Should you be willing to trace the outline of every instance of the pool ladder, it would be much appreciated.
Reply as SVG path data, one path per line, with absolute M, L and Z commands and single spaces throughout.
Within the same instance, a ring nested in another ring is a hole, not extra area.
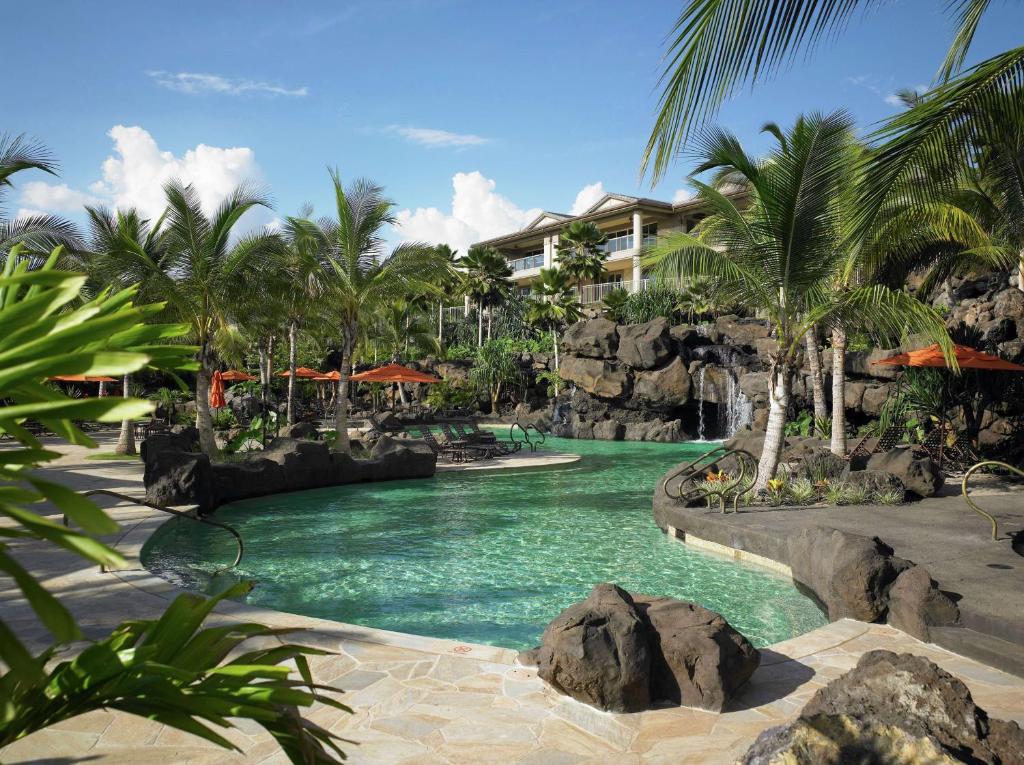
M 538 446 L 544 443 L 546 437 L 544 433 L 533 424 L 528 424 L 524 426 L 517 420 L 510 425 L 509 438 L 513 443 L 522 443 L 515 437 L 515 431 L 517 427 L 522 432 L 524 441 L 529 447 L 531 452 L 536 452 Z M 529 431 L 532 429 L 536 432 L 535 440 L 531 439 Z
M 107 489 L 95 489 L 79 492 L 83 496 L 88 497 L 100 494 L 108 496 L 137 505 L 141 505 L 181 518 L 222 529 L 228 532 L 233 536 L 236 543 L 236 554 L 233 562 L 229 565 L 218 570 L 215 574 L 234 568 L 241 562 L 244 552 L 244 544 L 240 535 L 234 528 L 222 523 L 186 512 L 176 510 L 125 494 Z M 63 517 L 63 526 L 69 526 L 68 518 L 66 513 Z M 101 564 L 100 571 L 105 574 L 105 567 Z
M 669 475 L 662 482 L 661 487 L 666 496 L 677 501 L 689 502 L 698 499 L 704 499 L 710 509 L 713 498 L 717 499 L 722 513 L 726 513 L 726 502 L 731 495 L 733 512 L 738 512 L 738 504 L 741 496 L 752 488 L 757 472 L 757 462 L 753 455 L 743 450 L 718 446 L 706 452 Z M 697 480 L 704 480 L 705 474 L 720 461 L 729 457 L 736 457 L 740 469 L 736 478 L 724 477 L 714 488 L 696 485 Z

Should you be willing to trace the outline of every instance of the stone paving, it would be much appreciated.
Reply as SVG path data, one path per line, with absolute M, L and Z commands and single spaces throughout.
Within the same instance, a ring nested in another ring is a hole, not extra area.
M 668 708 L 628 715 L 603 713 L 564 697 L 542 684 L 533 669 L 518 666 L 511 650 L 401 634 L 270 611 L 238 603 L 225 603 L 211 619 L 219 622 L 242 619 L 307 629 L 289 639 L 337 652 L 312 662 L 316 680 L 345 690 L 343 700 L 356 711 L 352 716 L 321 706 L 308 716 L 353 742 L 346 747 L 352 763 L 515 763 L 520 765 L 733 763 L 763 729 L 791 720 L 819 687 L 851 668 L 865 651 L 881 648 L 924 655 L 963 680 L 990 715 L 1024 723 L 1024 680 L 912 638 L 890 627 L 844 620 L 763 650 L 762 665 L 732 707 L 722 714 L 684 708 Z M 96 763 L 283 763 L 287 760 L 261 728 L 246 720 L 225 734 L 242 752 L 226 752 L 188 734 L 121 713 L 99 711 L 31 735 L 0 752 L 3 762 L 62 763 L 83 759 Z M 137 559 L 141 544 L 165 518 L 139 506 L 119 506 L 109 509 L 123 529 L 112 541 L 130 562 L 125 571 L 103 574 L 66 554 L 35 543 L 20 543 L 15 554 L 67 603 L 90 636 L 100 635 L 122 619 L 156 616 L 177 590 L 143 570 Z M 105 487 L 141 494 L 141 464 L 85 461 L 81 450 L 69 449 L 57 466 L 47 472 L 78 489 Z M 4 617 L 25 637 L 41 645 L 47 636 L 5 581 L 0 596 Z

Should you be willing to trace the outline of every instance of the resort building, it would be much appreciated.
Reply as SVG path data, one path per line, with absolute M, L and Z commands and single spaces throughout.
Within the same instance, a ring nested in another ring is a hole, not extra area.
M 608 254 L 605 277 L 598 283 L 584 284 L 579 289 L 581 302 L 588 304 L 599 302 L 610 291 L 621 288 L 633 292 L 643 291 L 650 283 L 641 267 L 640 255 L 643 247 L 654 243 L 658 236 L 671 232 L 688 231 L 707 213 L 698 199 L 674 203 L 645 198 L 609 193 L 581 214 L 576 216 L 544 211 L 523 229 L 514 233 L 482 241 L 478 245 L 492 247 L 507 258 L 513 271 L 512 280 L 525 295 L 542 268 L 548 268 L 557 264 L 559 235 L 573 221 L 592 221 L 604 234 L 607 240 L 602 246 Z

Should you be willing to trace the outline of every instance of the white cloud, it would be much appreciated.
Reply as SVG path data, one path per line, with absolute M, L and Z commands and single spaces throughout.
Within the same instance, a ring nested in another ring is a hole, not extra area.
M 179 72 L 174 73 L 160 70 L 150 70 L 145 73 L 159 86 L 187 94 L 198 94 L 211 93 L 235 96 L 254 93 L 273 96 L 306 97 L 309 93 L 308 87 L 288 88 L 266 82 L 247 79 L 231 78 L 205 73 Z
M 487 138 L 473 134 L 463 134 L 437 129 L 392 125 L 386 130 L 400 135 L 410 142 L 430 147 L 457 147 L 476 146 L 491 143 L 492 139 Z
M 21 190 L 20 201 L 24 204 L 30 206 L 35 213 L 45 209 L 51 212 L 76 212 L 86 205 L 96 205 L 105 201 L 99 197 L 72 189 L 66 183 L 52 184 L 41 181 L 33 181 L 23 185 Z
M 36 217 L 49 215 L 49 213 L 43 210 L 28 208 L 19 208 L 16 214 L 15 218 L 18 219 L 30 217 Z
M 571 215 L 580 215 L 595 204 L 605 196 L 606 192 L 603 186 L 603 182 L 599 181 L 595 183 L 586 185 L 578 192 L 570 211 Z
M 478 171 L 468 173 L 456 173 L 452 178 L 453 190 L 451 214 L 445 213 L 435 207 L 400 210 L 397 216 L 396 230 L 400 241 L 421 241 L 429 243 L 445 243 L 465 254 L 472 243 L 513 232 L 522 228 L 540 213 L 539 209 L 522 209 L 506 197 L 495 192 L 496 182 L 485 177 Z
M 673 204 L 677 204 L 689 201 L 695 198 L 696 193 L 693 189 L 683 188 L 675 191 L 674 195 L 672 200 Z
M 897 107 L 905 105 L 900 96 L 894 93 L 895 94 L 890 94 L 885 97 L 884 100 L 889 105 Z
M 89 185 L 88 192 L 72 189 L 65 184 L 29 183 L 23 189 L 19 199 L 24 205 L 52 212 L 71 212 L 86 203 L 102 203 L 121 209 L 135 207 L 145 216 L 155 220 L 165 209 L 163 185 L 174 178 L 194 187 L 205 212 L 211 213 L 227 194 L 242 182 L 262 182 L 262 173 L 252 149 L 245 147 L 222 148 L 200 144 L 179 156 L 161 149 L 150 133 L 141 127 L 116 125 L 107 133 L 113 141 L 113 153 L 102 163 L 102 178 Z M 239 231 L 270 221 L 271 215 L 267 210 L 253 210 L 246 214 Z

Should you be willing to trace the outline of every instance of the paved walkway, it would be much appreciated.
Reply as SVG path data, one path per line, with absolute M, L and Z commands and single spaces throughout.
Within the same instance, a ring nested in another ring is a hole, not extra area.
M 337 652 L 312 663 L 317 680 L 345 690 L 344 700 L 357 711 L 349 717 L 327 707 L 313 710 L 310 717 L 356 743 L 347 747 L 351 763 L 454 763 L 515 763 L 520 765 L 733 763 L 763 729 L 791 720 L 817 689 L 853 666 L 865 651 L 880 648 L 910 652 L 930 658 L 965 681 L 979 704 L 994 716 L 1024 722 L 1024 681 L 917 640 L 889 627 L 844 620 L 764 650 L 761 667 L 730 709 L 724 715 L 679 707 L 628 715 L 604 714 L 556 693 L 541 682 L 533 669 L 517 666 L 510 650 L 400 634 L 263 610 L 236 602 L 219 606 L 213 620 L 247 619 L 282 626 L 301 626 L 309 630 L 289 638 Z M 53 763 L 87 759 L 93 763 L 283 763 L 287 761 L 261 729 L 246 720 L 226 734 L 244 753 L 227 753 L 189 735 L 129 715 L 99 711 L 34 734 L 0 752 L 3 762 Z M 22 542 L 15 555 L 65 600 L 90 636 L 99 636 L 123 619 L 156 617 L 177 590 L 140 567 L 137 556 L 142 543 L 165 518 L 136 505 L 111 508 L 123 531 L 112 540 L 129 560 L 128 569 L 107 575 L 50 546 Z M 71 448 L 49 474 L 78 489 L 105 487 L 141 494 L 141 466 L 137 463 L 87 461 L 82 450 Z M 3 579 L 0 606 L 19 633 L 41 645 L 47 635 Z

